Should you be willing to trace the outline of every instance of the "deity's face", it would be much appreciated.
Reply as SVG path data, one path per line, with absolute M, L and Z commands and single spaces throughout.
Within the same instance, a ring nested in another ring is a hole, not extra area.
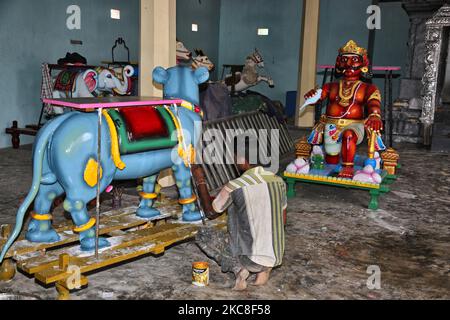
M 360 77 L 361 73 L 362 73 L 361 69 L 364 65 L 364 62 L 363 57 L 359 56 L 361 55 L 351 54 L 344 54 L 338 56 L 336 64 L 336 67 L 340 73 L 344 75 L 344 77 L 349 78 L 353 78 Z

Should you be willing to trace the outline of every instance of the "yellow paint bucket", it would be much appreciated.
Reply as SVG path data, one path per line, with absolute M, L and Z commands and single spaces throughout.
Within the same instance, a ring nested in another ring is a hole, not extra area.
M 205 262 L 194 262 L 192 265 L 192 284 L 196 286 L 203 287 L 205 287 L 209 285 L 209 263 Z

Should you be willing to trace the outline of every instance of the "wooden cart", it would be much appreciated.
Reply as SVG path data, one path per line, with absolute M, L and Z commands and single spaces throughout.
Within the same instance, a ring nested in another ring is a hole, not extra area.
M 15 271 L 13 264 L 24 273 L 35 278 L 38 282 L 46 286 L 55 284 L 58 294 L 58 299 L 65 300 L 70 299 L 70 291 L 87 286 L 88 280 L 86 273 L 100 270 L 105 267 L 128 261 L 148 254 L 160 255 L 170 246 L 194 238 L 202 224 L 189 224 L 180 222 L 181 209 L 176 200 L 165 198 L 155 206 L 161 211 L 162 215 L 152 219 L 143 219 L 136 216 L 137 207 L 130 207 L 102 213 L 99 234 L 107 238 L 112 246 L 100 250 L 98 260 L 93 252 L 84 252 L 80 250 L 79 237 L 72 230 L 74 224 L 70 221 L 54 227 L 61 237 L 60 242 L 39 244 L 30 242 L 22 236 L 13 244 L 8 253 L 0 271 L 4 276 L 4 280 L 10 280 L 14 277 Z M 226 228 L 225 216 L 214 221 L 207 221 L 209 227 Z M 0 248 L 5 243 L 12 225 L 3 225 L 0 241 Z

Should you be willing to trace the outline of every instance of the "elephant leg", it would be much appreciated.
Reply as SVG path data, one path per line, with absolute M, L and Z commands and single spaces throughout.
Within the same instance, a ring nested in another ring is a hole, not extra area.
M 75 225 L 74 232 L 80 233 L 79 234 L 81 246 L 81 250 L 86 251 L 91 251 L 95 249 L 95 240 L 96 232 L 95 228 L 96 222 L 95 218 L 90 218 L 87 210 L 86 205 L 89 199 L 80 200 L 76 200 L 69 194 L 64 202 L 64 209 L 70 213 L 73 221 Z M 98 247 L 102 248 L 110 246 L 110 244 L 105 238 L 99 237 L 99 243 Z
M 183 208 L 183 220 L 191 222 L 202 220 L 202 216 L 196 205 L 196 199 L 193 193 L 192 189 L 190 169 L 182 163 L 179 165 L 173 167 L 174 174 L 176 179 L 177 185 L 179 192 L 179 202 Z
M 143 179 L 143 190 L 141 194 L 141 201 L 138 208 L 137 212 L 137 216 L 144 218 L 150 218 L 155 217 L 160 215 L 160 211 L 152 207 L 157 196 L 155 192 L 155 186 L 157 178 L 157 174 L 153 176 L 147 177 Z
M 29 224 L 27 232 L 25 236 L 28 241 L 40 243 L 50 243 L 59 241 L 60 237 L 52 227 L 52 217 L 50 213 L 51 206 L 55 198 L 64 193 L 64 191 L 58 183 L 50 185 L 41 185 L 34 202 L 34 212 L 32 212 L 32 218 Z

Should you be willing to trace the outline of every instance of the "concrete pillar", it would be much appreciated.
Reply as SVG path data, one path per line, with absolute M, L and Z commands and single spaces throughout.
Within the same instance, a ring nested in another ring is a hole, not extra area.
M 299 75 L 297 101 L 297 106 L 303 105 L 304 101 L 303 97 L 306 92 L 314 88 L 316 84 L 318 35 L 320 11 L 320 0 L 304 0 L 303 5 L 302 41 L 301 42 L 302 50 L 300 54 Z M 297 107 L 296 113 L 295 124 L 298 127 L 312 127 L 314 124 L 314 118 L 315 114 L 314 107 L 310 107 L 300 116 L 299 116 Z
M 157 87 L 153 84 L 152 77 L 152 70 L 157 66 L 168 68 L 176 65 L 176 0 L 140 0 L 140 67 L 139 80 L 140 96 L 149 96 L 162 97 L 162 92 L 161 87 Z

